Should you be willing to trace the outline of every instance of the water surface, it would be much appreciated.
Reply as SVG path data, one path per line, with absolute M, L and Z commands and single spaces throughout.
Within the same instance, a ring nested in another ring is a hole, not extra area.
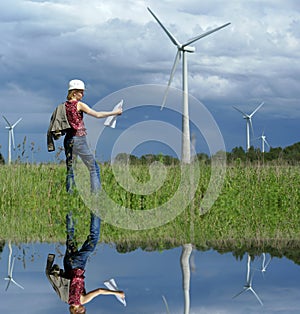
M 188 256 L 189 260 L 186 279 L 191 279 L 184 293 L 181 258 L 183 247 L 168 250 L 160 252 L 147 252 L 139 249 L 129 253 L 118 253 L 113 246 L 100 244 L 88 263 L 86 269 L 86 287 L 88 291 L 103 286 L 103 282 L 108 279 L 114 278 L 119 286 L 126 294 L 127 306 L 125 307 L 113 296 L 99 296 L 85 306 L 89 314 L 107 313 L 111 314 L 120 313 L 145 314 L 164 313 L 178 313 L 182 314 L 203 313 L 281 313 L 288 314 L 300 312 L 300 288 L 299 284 L 300 274 L 299 265 L 286 258 L 272 258 L 269 264 L 270 255 L 257 256 L 248 263 L 247 253 L 242 260 L 238 260 L 230 253 L 220 254 L 212 250 L 203 252 L 194 250 Z M 60 301 L 52 288 L 45 275 L 45 267 L 48 253 L 56 253 L 56 263 L 62 265 L 62 257 L 65 247 L 58 244 L 29 244 L 18 246 L 12 246 L 12 253 L 16 258 L 13 273 L 13 278 L 24 287 L 24 291 L 12 283 L 6 292 L 7 283 L 4 279 L 7 275 L 7 266 L 9 254 L 9 249 L 7 243 L 1 253 L 0 266 L 0 310 L 5 313 L 46 314 L 54 313 L 58 314 L 69 313 L 68 306 Z M 247 280 L 247 266 L 250 267 L 250 276 L 252 280 L 252 286 L 263 306 L 251 291 L 246 291 L 234 299 L 233 297 L 242 290 Z M 265 272 L 261 272 L 263 265 L 268 265 Z

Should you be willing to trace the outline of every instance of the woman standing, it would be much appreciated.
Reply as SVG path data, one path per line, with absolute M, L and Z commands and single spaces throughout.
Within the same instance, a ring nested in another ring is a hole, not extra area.
M 87 134 L 83 119 L 83 114 L 85 113 L 96 118 L 105 118 L 109 116 L 119 115 L 122 114 L 122 109 L 118 109 L 114 111 L 103 111 L 99 112 L 92 109 L 86 104 L 81 101 L 84 95 L 85 85 L 83 81 L 76 79 L 69 81 L 67 100 L 65 103 L 66 115 L 71 128 L 67 132 L 64 141 L 64 146 L 66 158 L 67 173 L 66 182 L 66 186 L 67 192 L 72 193 L 72 187 L 75 183 L 73 169 L 73 156 L 78 155 L 82 160 L 89 170 L 90 174 L 91 191 L 95 192 L 100 189 L 101 184 L 100 175 L 100 170 L 94 156 L 90 150 L 89 145 L 88 147 L 86 136 Z

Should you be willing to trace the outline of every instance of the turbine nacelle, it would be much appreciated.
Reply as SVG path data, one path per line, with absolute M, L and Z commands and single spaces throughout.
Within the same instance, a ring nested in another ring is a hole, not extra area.
M 194 53 L 196 51 L 195 47 L 189 46 L 182 46 L 184 47 L 180 47 L 179 50 L 182 51 L 189 52 L 190 53 Z

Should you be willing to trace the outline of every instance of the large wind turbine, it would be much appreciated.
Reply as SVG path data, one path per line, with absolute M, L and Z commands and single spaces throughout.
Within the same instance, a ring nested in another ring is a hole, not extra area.
M 165 32 L 172 42 L 177 48 L 177 52 L 174 63 L 172 69 L 166 92 L 163 100 L 162 109 L 166 100 L 168 89 L 171 83 L 178 63 L 180 58 L 182 57 L 182 78 L 183 100 L 183 104 L 182 127 L 182 154 L 181 158 L 184 163 L 190 163 L 190 138 L 189 121 L 188 98 L 188 76 L 187 61 L 186 52 L 191 53 L 195 52 L 195 48 L 189 45 L 208 35 L 209 35 L 229 25 L 231 23 L 227 23 L 221 26 L 197 36 L 193 38 L 182 44 L 174 37 L 171 33 L 160 21 L 152 11 L 148 8 L 149 11 L 155 19 Z
M 250 148 L 250 127 L 252 131 L 252 134 L 254 134 L 252 122 L 252 118 L 255 113 L 261 108 L 264 103 L 263 101 L 251 114 L 247 114 L 242 111 L 234 106 L 232 107 L 238 111 L 243 114 L 243 118 L 246 119 L 246 148 L 248 152 Z
M 8 164 L 11 164 L 11 144 L 13 144 L 13 148 L 15 149 L 14 132 L 14 127 L 23 119 L 21 118 L 12 125 L 10 123 L 4 115 L 3 117 L 7 124 L 6 129 L 10 130 L 9 131 L 8 136 Z

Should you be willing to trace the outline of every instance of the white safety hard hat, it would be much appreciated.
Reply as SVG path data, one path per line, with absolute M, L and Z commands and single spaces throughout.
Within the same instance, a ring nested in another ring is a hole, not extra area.
M 77 79 L 73 79 L 75 80 L 71 80 L 69 83 L 69 89 L 68 87 L 69 92 L 71 90 L 77 89 L 78 90 L 85 90 L 85 85 L 83 81 Z

